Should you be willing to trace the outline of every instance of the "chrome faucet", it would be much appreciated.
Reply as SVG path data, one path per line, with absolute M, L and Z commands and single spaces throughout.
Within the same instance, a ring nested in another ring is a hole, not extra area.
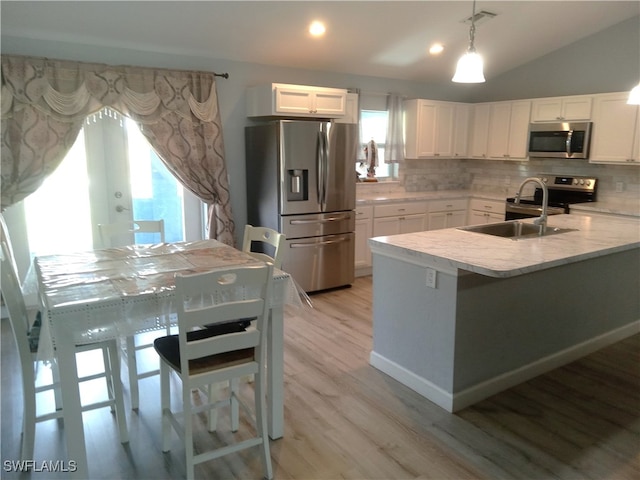
M 540 217 L 532 222 L 540 227 L 539 235 L 544 235 L 546 231 L 547 218 L 548 202 L 548 189 L 546 185 L 540 178 L 534 177 L 529 177 L 524 180 L 521 184 L 517 193 L 515 197 L 514 203 L 519 204 L 523 188 L 527 183 L 531 182 L 539 184 L 541 187 L 543 192 L 542 207 L 542 212 Z

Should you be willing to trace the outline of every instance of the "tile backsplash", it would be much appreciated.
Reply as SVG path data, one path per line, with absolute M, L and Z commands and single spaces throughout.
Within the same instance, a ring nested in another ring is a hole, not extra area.
M 591 176 L 598 179 L 598 198 L 640 198 L 640 168 L 635 165 L 612 165 L 590 164 L 586 161 L 577 160 L 568 162 L 555 159 L 532 159 L 526 162 L 517 162 L 496 160 L 456 159 L 436 160 L 406 160 L 399 165 L 399 184 L 406 192 L 467 189 L 478 192 L 509 196 L 513 196 L 521 183 L 526 177 L 542 174 Z M 385 184 L 378 184 L 380 189 Z

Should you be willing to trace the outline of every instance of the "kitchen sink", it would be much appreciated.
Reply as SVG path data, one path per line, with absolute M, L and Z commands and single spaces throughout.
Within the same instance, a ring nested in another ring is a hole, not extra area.
M 470 231 L 468 232 L 478 233 L 513 239 L 528 238 L 533 238 L 543 236 L 547 236 L 576 230 L 565 228 L 565 229 L 547 226 L 545 233 L 541 236 L 540 231 L 540 226 L 533 224 L 516 221 L 505 221 L 507 222 L 460 227 L 459 230 Z

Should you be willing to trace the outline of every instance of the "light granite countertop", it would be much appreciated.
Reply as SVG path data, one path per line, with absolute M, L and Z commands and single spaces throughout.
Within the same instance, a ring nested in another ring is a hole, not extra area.
M 515 240 L 489 235 L 466 231 L 455 228 L 371 238 L 369 242 L 372 252 L 399 258 L 404 258 L 411 262 L 428 265 L 436 269 L 449 270 L 460 269 L 491 277 L 506 278 L 636 248 L 640 248 L 640 220 L 628 218 L 575 215 L 549 216 L 549 227 L 568 228 L 574 231 L 546 236 Z M 525 223 L 532 223 L 534 219 L 526 219 Z
M 504 201 L 506 197 L 503 195 L 497 194 L 473 192 L 469 190 L 445 190 L 441 191 L 409 192 L 393 192 L 371 193 L 358 194 L 356 201 L 356 206 L 390 203 L 408 201 L 437 200 L 441 200 L 461 198 L 479 198 L 500 201 Z
M 471 191 L 473 190 L 451 190 L 416 192 L 395 191 L 385 192 L 369 192 L 363 191 L 359 192 L 356 201 L 356 206 L 381 204 L 410 201 L 439 200 L 462 198 L 473 198 L 497 201 L 505 201 L 508 195 L 498 193 Z M 600 213 L 621 215 L 640 218 L 640 198 L 628 197 L 624 198 L 616 198 L 602 199 L 596 202 L 575 204 L 571 205 L 571 212 L 579 214 Z
M 605 199 L 595 202 L 576 204 L 570 205 L 571 212 L 581 214 L 598 213 L 622 215 L 640 218 L 640 198 L 616 198 L 614 199 Z

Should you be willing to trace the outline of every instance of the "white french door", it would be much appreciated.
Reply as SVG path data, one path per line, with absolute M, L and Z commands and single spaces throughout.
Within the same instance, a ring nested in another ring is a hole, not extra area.
M 88 118 L 76 142 L 58 169 L 48 178 L 40 189 L 25 200 L 24 206 L 30 256 L 92 249 L 102 246 L 97 224 L 141 220 L 165 219 L 166 240 L 170 242 L 203 238 L 203 210 L 201 202 L 181 186 L 160 160 L 134 122 L 114 112 L 103 111 Z M 150 243 L 159 241 L 151 234 L 138 234 L 131 242 Z

